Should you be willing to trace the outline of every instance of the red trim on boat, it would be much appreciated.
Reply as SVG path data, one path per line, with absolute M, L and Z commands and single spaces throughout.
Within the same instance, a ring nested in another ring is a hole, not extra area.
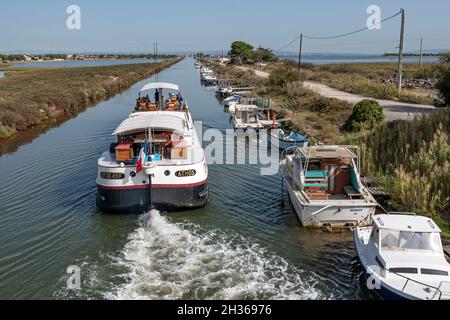
M 200 186 L 206 184 L 209 180 L 205 180 L 197 183 L 185 184 L 152 184 L 151 187 L 156 189 L 158 188 L 162 189 L 179 188 L 190 188 Z M 123 186 L 106 186 L 97 184 L 97 187 L 101 189 L 108 190 L 126 190 L 141 189 L 145 189 L 150 188 L 148 184 L 143 185 Z

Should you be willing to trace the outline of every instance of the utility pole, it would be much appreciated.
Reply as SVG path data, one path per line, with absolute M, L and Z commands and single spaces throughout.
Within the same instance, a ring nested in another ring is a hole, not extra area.
M 420 59 L 419 63 L 420 67 L 422 67 L 423 61 L 423 38 L 421 38 L 420 47 Z
M 405 22 L 405 11 L 402 7 L 401 12 L 401 29 L 400 34 L 399 55 L 398 60 L 397 81 L 397 85 L 398 93 L 400 94 L 402 87 L 402 81 L 403 61 L 404 40 Z
M 299 47 L 298 64 L 298 70 L 300 70 L 301 66 L 302 50 L 303 34 L 300 34 L 300 43 Z

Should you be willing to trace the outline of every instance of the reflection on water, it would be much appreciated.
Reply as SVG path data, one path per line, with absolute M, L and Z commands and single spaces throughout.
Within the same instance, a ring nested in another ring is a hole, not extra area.
M 134 215 L 109 215 L 98 212 L 95 203 L 96 160 L 113 139 L 111 132 L 130 113 L 130 106 L 139 88 L 151 78 L 81 114 L 38 137 L 31 143 L 20 147 L 15 153 L 0 156 L 0 174 L 3 178 L 0 193 L 0 298 L 105 298 L 109 299 L 152 298 L 301 299 L 350 299 L 367 297 L 360 288 L 359 273 L 354 267 L 356 253 L 351 232 L 333 234 L 308 230 L 301 227 L 285 194 L 282 201 L 280 175 L 262 176 L 258 165 L 213 165 L 209 167 L 210 204 L 204 208 L 191 211 L 162 214 L 152 212 L 141 217 Z M 187 59 L 160 73 L 158 80 L 177 83 L 188 100 L 194 119 L 202 120 L 205 128 L 211 127 L 223 130 L 230 128 L 229 117 L 215 98 L 213 92 L 202 90 L 192 60 Z M 66 289 L 67 269 L 71 265 L 81 266 L 82 290 L 76 292 Z

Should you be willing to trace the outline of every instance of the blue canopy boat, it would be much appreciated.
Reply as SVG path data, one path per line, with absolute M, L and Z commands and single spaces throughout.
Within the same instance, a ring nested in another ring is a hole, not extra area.
M 272 145 L 274 144 L 274 140 L 278 140 L 278 146 L 280 150 L 284 150 L 293 147 L 307 147 L 310 141 L 309 137 L 305 134 L 298 133 L 296 132 L 292 132 L 286 131 L 282 129 L 272 129 L 270 132 Z

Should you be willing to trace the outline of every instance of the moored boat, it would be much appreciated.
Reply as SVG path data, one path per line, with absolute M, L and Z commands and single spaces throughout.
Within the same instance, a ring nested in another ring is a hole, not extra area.
M 360 154 L 358 146 L 312 146 L 314 147 L 293 148 L 293 154 L 288 154 L 289 149 L 284 150 L 280 168 L 284 185 L 288 191 L 293 207 L 303 226 L 323 228 L 347 228 L 353 226 L 364 226 L 369 225 L 378 204 L 362 183 L 359 175 L 360 161 Z
M 229 107 L 232 105 L 237 104 L 241 101 L 241 96 L 239 95 L 231 95 L 223 100 L 223 102 L 224 106 Z
M 258 115 L 258 107 L 254 105 L 248 105 L 234 104 L 230 106 L 229 111 L 231 116 L 231 120 L 234 128 L 234 130 L 242 130 L 247 131 L 251 129 L 258 131 L 264 127 L 260 122 Z
M 374 216 L 372 226 L 355 228 L 354 233 L 355 242 L 359 258 L 367 279 L 369 288 L 375 290 L 383 299 L 433 300 L 450 299 L 450 264 L 446 259 L 443 250 L 440 235 L 440 229 L 431 218 L 409 214 L 392 213 Z
M 200 207 L 206 205 L 208 198 L 208 188 L 207 183 L 208 171 L 203 149 L 195 128 L 186 100 L 181 96 L 178 86 L 170 83 L 149 83 L 142 88 L 131 115 L 120 124 L 113 133 L 116 137 L 116 142 L 111 145 L 109 151 L 104 152 L 98 160 L 97 191 L 97 204 L 102 211 L 121 212 L 141 212 L 153 208 L 164 210 L 173 210 Z M 149 96 L 141 97 L 141 93 L 155 90 L 155 100 L 151 100 Z M 164 90 L 178 92 L 178 94 L 169 94 L 168 99 L 164 99 Z
M 280 150 L 284 150 L 289 149 L 294 150 L 294 147 L 307 147 L 310 141 L 306 134 L 296 133 L 298 132 L 292 132 L 286 131 L 280 128 L 270 130 L 271 142 L 278 141 L 278 146 Z

